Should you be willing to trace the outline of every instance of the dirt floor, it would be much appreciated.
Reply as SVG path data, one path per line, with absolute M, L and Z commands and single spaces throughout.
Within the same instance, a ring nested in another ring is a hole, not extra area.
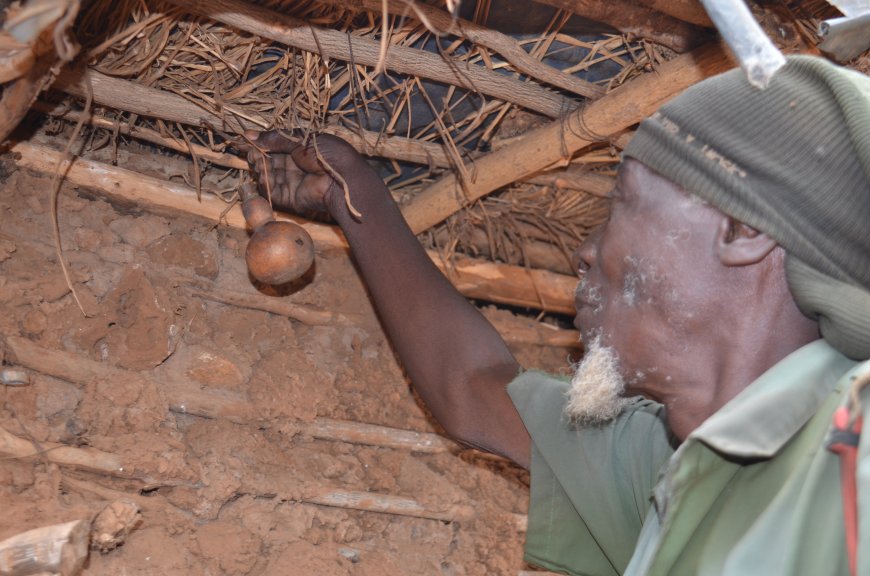
M 136 207 L 113 204 L 88 191 L 62 187 L 58 207 L 62 244 L 76 290 L 88 317 L 84 317 L 67 288 L 55 250 L 51 220 L 51 177 L 17 170 L 8 153 L 0 159 L 0 331 L 7 365 L 27 356 L 29 385 L 0 385 L 0 427 L 41 450 L 35 459 L 0 459 L 0 539 L 43 525 L 94 516 L 112 502 L 124 499 L 142 511 L 120 523 L 133 529 L 89 554 L 84 574 L 379 574 L 513 574 L 530 569 L 522 563 L 523 521 L 528 499 L 527 474 L 506 462 L 454 447 L 438 454 L 317 439 L 307 432 L 319 419 L 328 418 L 430 433 L 436 429 L 409 386 L 379 325 L 350 259 L 344 253 L 318 254 L 315 272 L 279 299 L 355 318 L 351 325 L 311 325 L 275 314 L 213 302 L 211 295 L 226 292 L 257 294 L 244 267 L 247 234 L 182 215 L 146 213 Z M 112 473 L 52 462 L 50 456 L 64 454 L 54 443 L 83 448 L 87 454 L 108 453 L 122 464 Z M 525 366 L 565 371 L 567 350 L 527 346 L 513 349 Z M 144 163 L 121 150 L 118 164 L 179 179 L 189 168 L 154 154 Z M 395 497 L 392 510 L 424 517 L 338 507 L 323 502 L 373 508 L 380 504 L 362 492 Z

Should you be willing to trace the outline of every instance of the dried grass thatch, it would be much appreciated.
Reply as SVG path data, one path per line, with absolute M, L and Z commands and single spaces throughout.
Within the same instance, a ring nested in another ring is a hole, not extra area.
M 97 96 L 98 110 L 90 120 L 97 143 L 116 144 L 120 135 L 131 135 L 192 156 L 192 186 L 230 193 L 242 173 L 226 178 L 226 168 L 240 170 L 245 164 L 233 155 L 233 136 L 247 127 L 336 131 L 377 160 L 379 169 L 401 203 L 452 170 L 462 184 L 474 178 L 475 158 L 538 123 L 564 114 L 670 59 L 675 54 L 658 44 L 611 34 L 577 36 L 566 31 L 571 13 L 556 9 L 547 25 L 529 36 L 510 37 L 484 27 L 490 3 L 478 2 L 471 22 L 457 20 L 440 6 L 406 0 L 388 0 L 389 15 L 384 17 L 382 0 L 324 0 L 243 2 L 239 0 L 216 0 L 194 4 L 165 0 L 93 0 L 83 5 L 76 33 L 82 45 L 82 58 L 92 71 L 120 81 L 110 102 Z M 606 214 L 606 204 L 597 186 L 563 185 L 566 179 L 537 177 L 508 187 L 499 193 L 476 201 L 424 236 L 424 241 L 450 255 L 455 251 L 570 273 L 568 254 Z M 575 174 L 608 175 L 618 155 L 611 142 L 602 142 L 572 159 L 568 169 Z M 200 113 L 143 114 L 117 94 L 140 94 L 149 89 L 193 107 Z M 812 43 L 806 32 L 821 12 L 782 5 L 779 20 L 791 18 L 803 48 Z M 203 17 L 210 3 L 224 8 Z M 81 106 L 72 100 L 67 109 Z M 58 109 L 42 104 L 40 110 Z
M 406 139 L 443 152 L 417 163 L 401 157 L 381 157 L 380 170 L 399 198 L 408 198 L 447 169 L 463 171 L 465 163 L 503 137 L 501 129 L 527 110 L 523 105 L 415 75 L 394 73 L 376 74 L 377 65 L 355 62 L 352 43 L 348 40 L 349 62 L 278 43 L 196 15 L 165 1 L 97 0 L 84 7 L 77 32 L 92 71 L 181 97 L 222 120 L 209 125 L 193 125 L 103 108 L 98 113 L 107 132 L 114 123 L 129 134 L 159 135 L 177 150 L 188 150 L 205 173 L 216 157 L 205 158 L 201 149 L 222 153 L 232 149 L 226 135 L 248 127 L 315 130 L 338 126 L 348 133 L 375 135 L 381 140 Z M 592 94 L 603 93 L 660 60 L 664 51 L 642 42 L 629 43 L 621 36 L 606 35 L 589 41 L 562 33 L 569 14 L 558 11 L 545 31 L 518 40 L 499 34 L 494 41 L 479 25 L 469 34 L 510 54 L 521 51 L 526 59 L 553 59 L 568 51 L 579 55 L 564 72 L 542 64 L 541 69 L 564 77 L 562 85 L 588 87 Z M 573 108 L 585 99 L 529 76 L 523 57 L 512 56 L 513 64 L 493 47 L 471 42 L 458 32 L 457 21 L 427 5 L 409 6 L 405 15 L 386 19 L 390 50 L 402 48 L 448 61 L 453 68 L 472 67 L 532 88 Z M 477 203 L 477 208 L 441 227 L 445 230 L 459 230 L 486 221 L 478 215 L 495 210 L 500 215 L 498 226 L 483 226 L 491 236 L 515 229 L 511 222 L 517 215 L 538 213 L 536 219 L 549 218 L 543 239 L 566 253 L 603 211 L 554 211 L 542 207 L 540 194 L 528 195 L 529 184 L 523 184 L 523 193 L 510 193 L 510 211 Z M 379 2 L 361 2 L 350 8 L 339 2 L 262 2 L 263 7 L 351 38 L 380 44 L 385 35 Z M 514 247 L 491 253 L 506 262 L 527 263 L 520 243 L 528 234 L 506 234 L 506 239 Z M 560 194 L 581 206 L 600 205 L 602 201 L 572 188 Z M 468 251 L 468 243 L 451 235 L 446 245 Z M 609 165 L 610 157 L 603 164 L 585 163 L 590 170 Z

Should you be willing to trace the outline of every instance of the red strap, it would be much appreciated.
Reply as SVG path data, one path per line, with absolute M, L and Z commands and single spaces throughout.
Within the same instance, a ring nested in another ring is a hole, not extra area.
M 846 407 L 839 407 L 834 414 L 833 423 L 834 430 L 846 435 L 838 435 L 837 441 L 831 442 L 827 448 L 839 455 L 840 459 L 841 491 L 842 495 L 846 541 L 851 576 L 857 576 L 858 529 L 857 500 L 857 472 L 858 440 L 860 436 L 862 425 L 862 419 L 860 414 L 850 428 L 849 423 L 850 413 Z

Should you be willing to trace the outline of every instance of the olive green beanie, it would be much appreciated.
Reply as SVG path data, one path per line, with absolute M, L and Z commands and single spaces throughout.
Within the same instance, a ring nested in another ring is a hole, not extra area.
M 870 78 L 809 56 L 791 56 L 764 91 L 752 87 L 739 69 L 705 80 L 684 92 L 642 123 L 623 154 L 640 161 L 731 216 L 773 237 L 787 252 L 786 272 L 791 292 L 803 313 L 819 321 L 822 336 L 841 352 L 854 359 L 870 359 Z

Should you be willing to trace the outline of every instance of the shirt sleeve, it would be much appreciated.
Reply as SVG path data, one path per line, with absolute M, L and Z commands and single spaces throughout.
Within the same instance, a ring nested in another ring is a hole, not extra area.
M 576 427 L 562 414 L 569 383 L 539 372 L 529 371 L 518 376 L 508 387 L 508 391 L 532 439 L 531 470 L 531 492 L 525 554 L 526 561 L 553 570 L 584 576 L 621 574 L 629 562 L 651 501 L 651 491 L 657 480 L 660 469 L 673 452 L 664 422 L 662 405 L 644 400 L 637 400 L 612 422 L 598 426 Z

